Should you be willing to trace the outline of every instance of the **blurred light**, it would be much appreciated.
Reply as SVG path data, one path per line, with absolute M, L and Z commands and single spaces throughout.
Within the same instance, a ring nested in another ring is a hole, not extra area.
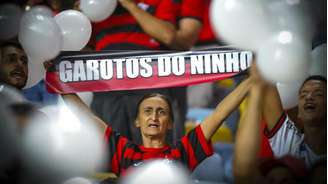
M 42 15 L 36 14 L 36 18 L 39 20 L 45 20 L 44 15 Z
M 69 179 L 63 182 L 62 184 L 91 184 L 93 183 L 89 180 L 85 178 L 79 177 L 75 177 L 70 179 Z
M 25 7 L 25 11 L 29 11 L 31 8 L 32 7 L 28 5 L 26 6 Z
M 59 116 L 57 122 L 58 120 L 58 128 L 59 128 L 64 132 L 76 132 L 80 131 L 81 127 L 81 123 L 77 117 L 71 111 L 66 105 L 61 105 L 59 109 Z
M 92 172 L 106 162 L 105 156 L 107 155 L 105 148 L 102 134 L 94 123 L 89 120 L 82 112 L 78 112 L 76 107 L 65 105 L 56 105 L 54 106 L 49 106 L 41 110 L 43 112 L 50 118 L 46 119 L 33 119 L 27 126 L 23 137 L 24 149 L 24 160 L 27 164 L 27 168 L 38 176 L 40 175 L 44 175 L 48 178 L 59 178 L 66 179 L 71 177 L 83 175 Z M 70 109 L 75 109 L 73 113 Z M 39 173 L 41 169 L 43 173 Z
M 130 168 L 129 175 L 126 175 L 128 176 L 122 178 L 123 180 L 119 183 L 124 184 L 189 184 L 190 182 L 189 176 L 185 168 L 183 167 L 179 164 L 174 161 L 166 159 L 162 160 L 158 160 L 147 162 L 146 163 L 134 168 Z
M 293 34 L 289 31 L 281 31 L 279 34 L 278 38 L 279 42 L 283 44 L 287 44 L 291 42 L 292 42 L 293 36 Z
M 226 2 L 225 7 L 228 11 L 232 10 L 237 4 L 236 4 L 235 0 L 230 0 Z

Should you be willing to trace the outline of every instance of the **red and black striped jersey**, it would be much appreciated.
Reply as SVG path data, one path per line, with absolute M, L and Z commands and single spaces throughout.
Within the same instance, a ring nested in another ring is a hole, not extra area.
M 127 48 L 132 49 L 160 49 L 160 43 L 144 32 L 137 22 L 135 18 L 124 8 L 120 5 L 119 3 L 114 12 L 110 17 L 103 21 L 98 23 L 93 24 L 93 38 L 95 42 L 96 50 L 117 49 L 123 49 Z M 178 0 L 135 0 L 136 3 L 140 8 L 154 16 L 162 20 L 168 21 L 175 25 L 178 12 L 180 4 Z
M 177 161 L 181 163 L 187 167 L 192 170 L 202 161 L 209 156 L 213 154 L 213 150 L 211 142 L 206 140 L 200 126 L 198 126 L 191 131 L 185 136 L 174 146 L 165 146 L 161 148 L 146 148 L 140 145 L 138 145 L 128 140 L 128 139 L 113 131 L 111 127 L 107 127 L 105 134 L 105 139 L 107 143 L 109 163 L 107 166 L 107 170 L 114 173 L 118 176 L 125 173 L 129 167 L 138 166 L 143 163 L 143 161 L 154 159 L 166 159 L 170 161 Z

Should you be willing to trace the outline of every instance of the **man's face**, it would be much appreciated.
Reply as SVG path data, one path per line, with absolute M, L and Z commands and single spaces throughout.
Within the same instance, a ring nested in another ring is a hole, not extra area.
M 6 46 L 1 49 L 0 54 L 0 82 L 2 82 L 15 87 L 19 89 L 22 89 L 25 85 L 27 80 L 28 68 L 27 61 L 28 61 L 27 57 L 25 53 L 22 49 L 14 47 L 15 46 Z
M 308 80 L 303 86 L 300 91 L 299 96 L 298 113 L 299 111 L 298 118 L 304 123 L 310 123 L 314 125 L 320 125 L 322 120 L 325 120 L 327 111 L 326 106 L 327 102 L 326 101 L 326 83 L 323 82 L 318 80 Z
M 168 130 L 172 128 L 172 124 L 170 114 L 170 110 L 169 106 L 166 102 L 166 101 L 159 97 L 152 97 L 145 100 L 140 104 L 138 116 L 136 120 L 136 125 L 141 131 L 142 136 L 145 137 L 156 137 L 165 139 L 165 136 Z

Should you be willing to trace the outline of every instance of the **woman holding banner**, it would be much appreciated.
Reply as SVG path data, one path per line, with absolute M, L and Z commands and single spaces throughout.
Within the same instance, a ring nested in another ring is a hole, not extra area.
M 95 37 L 95 47 L 97 51 L 102 50 L 150 50 L 161 50 L 163 46 L 171 43 L 174 37 L 176 17 L 179 9 L 180 3 L 173 0 L 149 0 L 145 1 L 137 0 L 118 0 L 119 3 L 112 15 L 103 21 L 95 23 L 93 29 L 93 33 Z M 118 131 L 123 135 L 137 142 L 141 143 L 141 138 L 138 131 L 133 125 L 135 108 L 137 103 L 143 95 L 152 92 L 158 92 L 166 95 L 170 95 L 169 90 L 165 89 L 159 90 L 145 90 L 100 92 L 94 93 L 94 97 L 91 106 L 92 109 L 96 114 L 107 122 L 110 122 L 114 130 Z
M 117 133 L 103 121 L 94 115 L 91 111 L 81 100 L 77 95 L 71 94 L 62 95 L 65 102 L 78 106 L 77 110 L 80 110 L 87 114 L 98 126 L 100 131 L 104 134 L 106 139 L 109 153 L 108 157 L 109 161 L 107 170 L 113 172 L 119 176 L 123 173 L 131 166 L 138 166 L 145 160 L 162 158 L 172 161 L 177 161 L 181 162 L 191 170 L 192 170 L 202 161 L 213 153 L 210 140 L 212 136 L 221 125 L 226 118 L 239 104 L 246 95 L 252 84 L 251 79 L 246 79 L 216 107 L 215 111 L 210 115 L 198 126 L 187 135 L 182 138 L 175 146 L 168 146 L 166 139 L 167 132 L 173 127 L 173 111 L 170 100 L 166 96 L 159 94 L 150 94 L 146 95 L 139 101 L 136 114 L 135 125 L 141 130 L 142 144 L 138 145 Z

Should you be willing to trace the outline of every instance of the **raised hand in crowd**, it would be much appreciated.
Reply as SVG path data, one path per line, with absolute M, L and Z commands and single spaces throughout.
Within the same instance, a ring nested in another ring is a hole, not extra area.
M 238 128 L 236 136 L 235 148 L 233 166 L 233 171 L 236 183 L 254 183 L 257 170 L 258 160 L 257 154 L 259 150 L 260 142 L 260 126 L 261 108 L 261 104 L 263 97 L 263 93 L 265 85 L 258 72 L 255 61 L 254 63 L 253 61 L 251 69 L 251 75 L 252 85 L 249 93 L 248 104 L 245 114 L 241 118 Z

